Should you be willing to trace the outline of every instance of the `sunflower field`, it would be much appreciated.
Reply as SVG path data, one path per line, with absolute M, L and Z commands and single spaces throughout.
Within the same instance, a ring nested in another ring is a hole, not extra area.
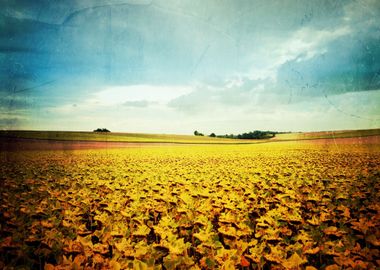
M 258 269 L 380 269 L 380 148 L 353 144 L 327 145 L 288 142 L 252 145 L 191 145 L 92 150 L 2 152 L 0 158 L 0 269 Z

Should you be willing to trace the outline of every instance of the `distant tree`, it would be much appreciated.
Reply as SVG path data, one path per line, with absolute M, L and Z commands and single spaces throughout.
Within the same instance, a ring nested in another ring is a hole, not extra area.
M 98 128 L 95 130 L 92 131 L 95 132 L 109 132 L 111 131 L 105 128 Z
M 208 136 L 211 137 L 216 137 L 215 133 L 212 133 Z
M 199 132 L 196 130 L 194 132 L 195 137 L 196 136 L 204 136 L 204 134 Z

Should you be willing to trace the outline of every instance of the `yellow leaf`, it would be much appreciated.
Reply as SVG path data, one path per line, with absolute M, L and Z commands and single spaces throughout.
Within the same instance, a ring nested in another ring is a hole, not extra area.
M 131 218 L 132 213 L 130 212 L 126 212 L 121 210 L 120 213 L 123 217 Z
M 185 204 L 191 206 L 193 204 L 193 200 L 192 196 L 187 193 L 181 193 L 179 197 L 180 197 Z
M 105 255 L 106 254 L 109 252 L 109 248 L 107 244 L 104 244 L 98 243 L 93 246 L 93 251 L 97 253 Z
M 109 264 L 111 270 L 120 270 L 121 268 L 120 262 L 119 264 L 117 261 L 113 260 L 111 260 Z
M 232 257 L 236 259 L 236 263 L 240 263 L 239 259 L 237 255 L 237 250 L 233 249 L 227 249 L 221 248 L 217 250 L 217 254 L 215 257 L 216 261 L 220 264 L 223 265 L 225 262 L 230 261 L 231 261 Z M 229 265 L 228 263 L 227 266 Z
M 133 252 L 133 247 L 130 241 L 130 239 L 123 238 L 121 242 L 119 243 L 115 243 L 115 246 L 118 251 L 127 256 L 132 254 Z
M 235 265 L 233 261 L 228 259 L 229 260 L 226 260 L 223 264 L 221 268 L 223 270 L 234 270 L 236 269 Z
M 311 236 L 305 231 L 304 230 L 300 230 L 300 232 L 296 237 L 297 241 L 299 241 L 303 243 L 303 244 L 308 243 L 310 243 L 312 240 Z
M 136 236 L 146 236 L 150 233 L 151 229 L 149 227 L 144 224 L 139 226 L 137 231 L 133 232 L 133 235 Z
M 368 230 L 372 227 L 375 227 L 375 225 L 373 221 L 365 218 L 360 218 L 358 222 L 355 221 L 351 222 L 352 226 L 352 228 L 361 232 L 365 234 L 366 234 Z
M 340 270 L 341 269 L 338 265 L 334 264 L 332 265 L 330 265 L 325 268 L 325 270 Z
M 237 218 L 236 215 L 235 215 L 230 211 L 226 213 L 222 213 L 219 218 L 219 221 L 225 223 L 229 223 L 231 224 L 237 222 Z
M 83 251 L 83 247 L 81 243 L 78 241 L 74 241 L 68 240 L 67 242 L 66 240 L 65 246 L 63 248 L 64 251 L 68 253 L 81 253 Z
M 333 234 L 337 232 L 338 231 L 337 227 L 333 226 L 330 226 L 323 230 L 325 233 L 326 234 Z
M 83 246 L 90 246 L 92 248 L 93 246 L 91 238 L 92 237 L 88 235 L 88 236 L 83 237 L 79 236 L 77 236 L 77 241 L 79 241 L 82 245 Z
M 307 260 L 306 259 L 302 259 L 297 253 L 293 253 L 293 255 L 285 261 L 284 261 L 282 265 L 286 268 L 288 269 L 297 268 L 301 265 L 307 262 Z
M 50 264 L 45 264 L 44 269 L 45 270 L 54 270 L 55 269 L 54 265 Z
M 338 237 L 339 237 L 346 233 L 343 231 L 338 230 L 338 228 L 334 226 L 329 226 L 331 227 L 328 227 L 323 230 L 326 235 L 334 235 Z
M 134 260 L 133 263 L 133 269 L 136 270 L 148 270 L 148 265 L 145 263 L 139 260 Z
M 315 225 L 316 226 L 320 224 L 320 220 L 314 215 L 312 218 L 307 220 L 308 223 L 312 225 Z
M 224 235 L 230 237 L 236 238 L 237 236 L 237 231 L 234 227 L 226 226 L 220 226 L 222 227 L 218 228 L 218 232 L 219 232 Z
M 93 262 L 96 264 L 102 264 L 104 261 L 103 257 L 99 254 L 95 254 L 93 257 Z
M 208 223 L 208 218 L 206 216 L 202 215 L 198 215 L 195 220 L 194 223 L 194 224 L 198 224 L 204 226 L 206 226 Z
M 200 233 L 194 233 L 193 236 L 198 239 L 202 242 L 206 242 L 211 239 L 212 234 L 208 232 L 202 231 L 198 232 Z
M 54 224 L 50 221 L 46 220 L 42 220 L 44 221 L 41 221 L 41 225 L 45 228 L 53 228 L 54 226 Z
M 260 243 L 262 244 L 257 245 L 257 240 L 255 241 L 251 241 L 253 246 L 252 248 L 249 248 L 249 254 L 244 255 L 248 258 L 250 258 L 253 262 L 258 263 L 260 263 L 261 259 L 263 255 L 263 252 L 266 246 L 265 243 Z
M 380 245 L 380 240 L 376 238 L 377 237 L 373 234 L 372 234 L 368 236 L 367 235 L 366 240 L 367 242 L 377 247 L 379 247 Z
M 86 257 L 84 255 L 80 254 L 79 254 L 76 256 L 75 257 L 73 262 L 80 266 L 81 265 L 85 263 L 86 259 Z
M 305 250 L 304 253 L 305 254 L 312 254 L 310 255 L 317 254 L 320 250 L 320 248 L 318 247 L 314 247 L 316 248 L 310 248 Z
M 171 254 L 181 255 L 182 254 L 191 246 L 191 244 L 187 242 L 185 243 L 183 238 L 179 238 L 181 239 L 178 239 L 170 241 L 169 250 Z
M 360 260 L 356 260 L 353 265 L 353 268 L 356 269 L 368 269 L 368 264 L 369 264 L 368 262 L 364 262 Z
M 281 247 L 273 246 L 270 247 L 271 253 L 267 254 L 264 254 L 265 259 L 269 260 L 267 261 L 275 262 L 281 264 L 284 260 L 284 256 L 285 256 L 284 252 L 285 252 Z
M 148 249 L 147 245 L 145 241 L 140 241 L 139 244 L 138 242 L 134 248 L 135 252 L 134 256 L 138 258 L 146 254 L 147 254 L 148 250 Z

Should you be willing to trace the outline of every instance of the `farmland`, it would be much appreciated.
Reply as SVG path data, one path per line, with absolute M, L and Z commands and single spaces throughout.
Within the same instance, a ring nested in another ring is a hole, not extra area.
M 283 133 L 277 134 L 273 139 L 247 140 L 242 140 L 223 138 L 216 138 L 205 136 L 182 135 L 160 134 L 129 133 L 113 132 L 108 133 L 68 131 L 0 131 L 0 138 L 4 139 L 9 138 L 34 139 L 56 141 L 74 141 L 103 142 L 118 142 L 141 143 L 174 143 L 197 144 L 236 144 L 259 143 L 271 141 L 293 141 L 306 140 L 325 139 L 348 138 L 352 138 L 374 136 L 380 136 L 380 129 L 370 129 L 366 130 L 342 130 L 334 131 L 312 132 L 304 133 L 300 132 L 290 133 Z
M 115 132 L 107 133 L 83 132 L 53 131 L 0 131 L 0 137 L 22 138 L 33 139 L 55 140 L 70 141 L 96 141 L 119 142 L 142 143 L 208 143 L 206 144 L 215 143 L 237 143 L 237 140 L 228 139 L 214 138 L 203 136 L 181 135 L 154 134 L 134 133 L 119 133 Z
M 319 140 L 283 141 L 255 144 L 225 144 L 141 146 L 124 148 L 12 151 L 1 151 L 0 220 L 0 268 L 12 269 L 234 269 L 375 269 L 380 267 L 380 202 L 378 196 L 380 192 L 380 145 L 378 136 L 346 139 L 342 136 L 332 139 L 319 136 Z

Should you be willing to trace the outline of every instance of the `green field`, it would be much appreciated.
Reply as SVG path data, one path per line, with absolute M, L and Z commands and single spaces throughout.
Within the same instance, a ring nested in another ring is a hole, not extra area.
M 97 141 L 120 142 L 143 143 L 174 143 L 207 144 L 234 144 L 255 143 L 273 141 L 292 141 L 316 139 L 352 138 L 353 137 L 363 137 L 380 135 L 380 129 L 370 129 L 368 130 L 355 130 L 333 131 L 314 132 L 304 133 L 289 133 L 277 134 L 274 138 L 262 140 L 245 140 L 221 138 L 215 138 L 204 136 L 183 135 L 161 134 L 127 133 L 112 132 L 110 133 L 104 133 L 69 131 L 0 131 L 0 138 L 17 138 L 36 139 L 53 140 L 76 141 Z
M 344 130 L 332 131 L 310 132 L 303 132 L 291 133 L 277 134 L 274 139 L 283 141 L 294 140 L 302 140 L 321 139 L 325 139 L 348 138 L 363 137 L 372 136 L 376 136 L 380 135 L 380 129 L 368 129 L 366 130 Z
M 0 131 L 0 137 L 24 138 L 33 139 L 62 140 L 75 141 L 102 141 L 115 142 L 152 143 L 237 143 L 238 141 L 231 139 L 225 139 L 206 137 L 201 136 L 181 135 L 155 134 L 131 133 L 119 133 L 115 132 L 107 133 L 83 132 L 59 131 Z

